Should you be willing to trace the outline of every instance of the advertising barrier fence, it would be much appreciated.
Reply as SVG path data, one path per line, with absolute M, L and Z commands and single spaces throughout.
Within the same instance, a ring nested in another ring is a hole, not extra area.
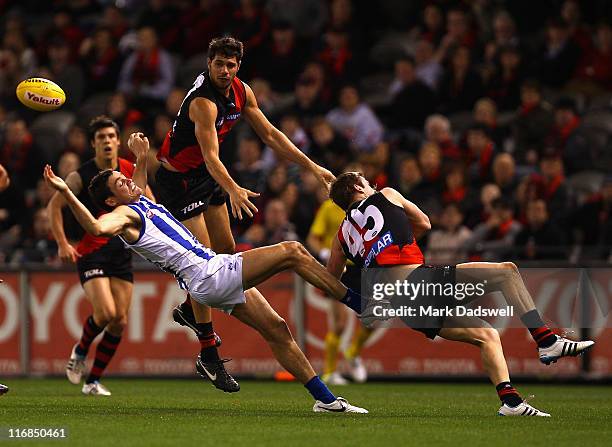
M 0 370 L 0 377 L 19 375 L 63 375 L 69 351 L 80 335 L 84 318 L 92 312 L 74 272 L 40 271 L 0 272 Z M 513 324 L 496 323 L 512 375 L 546 378 L 612 377 L 612 328 L 608 309 L 612 292 L 612 269 L 594 269 L 588 271 L 589 282 L 585 286 L 577 269 L 570 275 L 566 269 L 531 269 L 522 273 L 536 304 L 548 322 L 566 321 L 580 304 L 586 301 L 589 318 L 588 329 L 576 329 L 570 336 L 588 336 L 598 342 L 586 358 L 567 358 L 550 367 L 541 364 L 528 331 Z M 148 376 L 188 376 L 194 374 L 194 360 L 199 348 L 196 336 L 172 320 L 171 309 L 185 297 L 171 277 L 159 271 L 140 271 L 135 274 L 134 292 L 128 321 L 119 350 L 108 368 L 108 374 Z M 480 377 L 484 375 L 478 349 L 468 345 L 437 339 L 433 342 L 409 328 L 378 328 L 364 348 L 363 357 L 371 375 L 391 377 L 412 376 L 435 376 Z M 259 288 L 275 309 L 287 322 L 317 371 L 322 371 L 324 338 L 327 329 L 329 301 L 313 288 L 305 285 L 293 274 L 283 273 L 266 282 Z M 281 369 L 263 339 L 253 330 L 221 312 L 213 312 L 215 329 L 222 337 L 221 356 L 234 359 L 227 366 L 236 375 L 270 376 Z M 352 316 L 341 340 L 341 347 L 347 348 L 358 323 Z M 586 293 L 593 295 L 587 301 L 574 298 Z M 347 370 L 346 362 L 340 361 L 340 371 Z

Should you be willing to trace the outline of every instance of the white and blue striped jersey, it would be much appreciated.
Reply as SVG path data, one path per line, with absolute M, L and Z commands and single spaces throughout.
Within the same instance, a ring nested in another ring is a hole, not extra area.
M 176 219 L 172 215 L 164 206 L 153 202 L 142 195 L 138 202 L 127 205 L 141 216 L 142 224 L 137 242 L 132 243 L 124 242 L 127 246 L 144 258 L 165 271 L 173 274 L 182 289 L 186 289 L 201 268 L 200 264 L 206 263 L 216 256 L 215 252 L 199 243 L 189 230 Z

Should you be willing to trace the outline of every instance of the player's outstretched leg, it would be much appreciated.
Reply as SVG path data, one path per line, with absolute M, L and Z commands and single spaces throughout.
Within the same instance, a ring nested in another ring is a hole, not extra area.
M 184 302 L 181 303 L 174 307 L 172 315 L 175 322 L 181 325 L 189 328 L 194 331 L 195 334 L 198 335 L 198 331 L 196 325 L 197 324 L 192 305 L 190 295 L 188 294 Z M 222 343 L 221 337 L 216 333 L 214 333 L 215 343 L 216 347 L 220 347 Z
M 550 417 L 550 415 L 529 405 L 520 395 L 511 383 L 507 366 L 504 356 L 499 333 L 492 327 L 481 327 L 486 324 L 483 320 L 475 319 L 474 323 L 470 325 L 470 318 L 455 319 L 450 318 L 445 321 L 445 327 L 440 330 L 439 336 L 445 339 L 467 343 L 477 346 L 481 352 L 482 364 L 491 381 L 495 386 L 502 405 L 498 411 L 499 416 L 535 416 Z M 470 328 L 461 326 L 475 326 Z
M 465 263 L 457 265 L 457 282 L 485 282 L 487 292 L 500 291 L 506 300 L 519 314 L 521 320 L 530 333 L 538 348 L 540 361 L 548 365 L 555 362 L 561 357 L 581 355 L 594 345 L 594 342 L 589 340 L 576 342 L 555 334 L 543 321 L 527 289 L 516 265 L 511 262 L 493 263 L 479 262 L 477 263 Z
M 283 367 L 305 386 L 315 400 L 313 411 L 318 412 L 351 413 L 369 413 L 366 409 L 351 405 L 345 399 L 335 396 L 319 378 L 293 338 L 285 321 L 273 309 L 257 289 L 252 289 L 245 292 L 246 302 L 235 306 L 231 314 L 242 322 L 252 327 L 262 335 L 270 347 L 276 359 Z

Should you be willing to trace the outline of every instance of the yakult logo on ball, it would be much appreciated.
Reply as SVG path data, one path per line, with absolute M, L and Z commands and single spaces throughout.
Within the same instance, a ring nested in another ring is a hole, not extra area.
M 28 91 L 26 91 L 26 98 L 31 101 L 34 102 L 49 105 L 53 105 L 57 106 L 61 105 L 60 99 L 56 98 L 51 98 L 38 95 L 35 93 Z

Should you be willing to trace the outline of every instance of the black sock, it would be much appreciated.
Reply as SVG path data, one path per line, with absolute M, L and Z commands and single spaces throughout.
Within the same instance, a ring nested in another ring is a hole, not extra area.
M 197 323 L 196 327 L 198 331 L 198 338 L 200 342 L 201 346 L 201 352 L 200 350 L 201 357 L 204 362 L 218 361 L 220 359 L 216 345 L 215 333 L 214 332 L 212 322 L 207 323 Z
M 520 396 L 517 391 L 510 382 L 500 382 L 496 387 L 497 392 L 500 399 L 503 403 L 511 407 L 515 407 L 524 401 Z
M 546 325 L 541 318 L 537 310 L 535 308 L 521 316 L 521 320 L 528 329 L 534 340 L 540 348 L 545 348 L 550 346 L 556 342 L 557 337 Z

